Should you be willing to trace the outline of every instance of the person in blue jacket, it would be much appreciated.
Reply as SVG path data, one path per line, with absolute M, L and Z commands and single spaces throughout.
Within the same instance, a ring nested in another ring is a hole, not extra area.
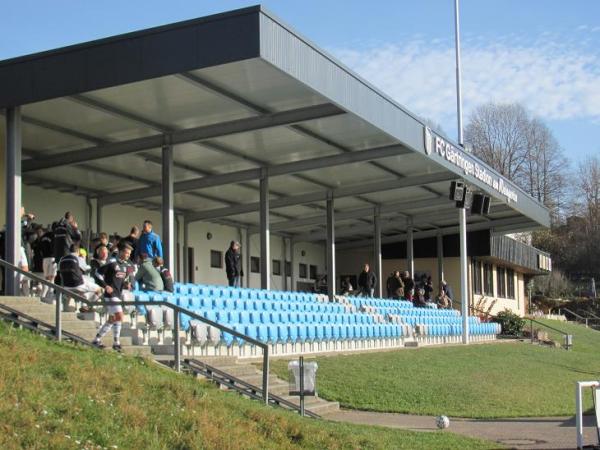
M 136 258 L 140 255 L 146 253 L 149 259 L 153 259 L 155 257 L 163 257 L 162 243 L 159 235 L 153 232 L 152 227 L 152 222 L 146 219 L 143 223 L 142 233 L 137 244 L 136 251 Z

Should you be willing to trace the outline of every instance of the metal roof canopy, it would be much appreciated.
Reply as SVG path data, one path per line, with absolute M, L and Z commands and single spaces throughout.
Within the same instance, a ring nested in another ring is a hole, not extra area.
M 272 231 L 304 240 L 325 240 L 326 201 L 333 198 L 337 219 L 345 222 L 336 232 L 338 241 L 353 241 L 369 234 L 376 208 L 381 216 L 383 234 L 405 234 L 407 219 L 418 233 L 433 232 L 440 229 L 455 230 L 459 220 L 452 201 L 446 199 L 450 180 L 461 179 L 493 198 L 492 211 L 488 217 L 474 216 L 468 219 L 477 229 L 500 227 L 505 232 L 549 226 L 549 211 L 505 178 L 445 138 L 432 133 L 423 122 L 265 10 L 257 6 L 86 43 L 0 62 L 0 108 L 23 107 L 23 182 L 52 187 L 98 198 L 99 205 L 122 203 L 154 208 L 161 206 L 161 147 L 173 146 L 174 206 L 187 222 L 204 219 L 256 229 L 259 221 L 259 178 L 269 176 Z

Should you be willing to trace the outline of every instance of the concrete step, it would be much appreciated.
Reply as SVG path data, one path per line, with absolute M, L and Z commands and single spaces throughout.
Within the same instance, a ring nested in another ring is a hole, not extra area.
M 259 374 L 258 370 L 253 366 L 249 365 L 245 365 L 239 364 L 241 365 L 212 365 L 222 371 L 242 379 L 245 377 Z
M 28 305 L 34 305 L 40 303 L 40 298 L 36 297 L 26 297 L 4 296 L 0 296 L 0 304 L 4 304 L 10 307 Z

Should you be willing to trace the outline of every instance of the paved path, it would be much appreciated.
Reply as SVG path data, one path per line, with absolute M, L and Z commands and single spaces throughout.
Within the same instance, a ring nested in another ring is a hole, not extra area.
M 576 445 L 575 422 L 574 417 L 554 417 L 550 418 L 527 418 L 483 420 L 450 418 L 450 432 L 500 443 L 509 448 L 518 449 L 574 449 Z M 347 422 L 359 424 L 374 425 L 423 431 L 436 431 L 435 417 L 387 413 L 382 413 L 348 410 L 343 410 L 325 417 L 330 420 Z M 593 416 L 585 416 L 584 421 L 584 433 L 586 445 L 598 443 L 594 428 L 595 422 Z

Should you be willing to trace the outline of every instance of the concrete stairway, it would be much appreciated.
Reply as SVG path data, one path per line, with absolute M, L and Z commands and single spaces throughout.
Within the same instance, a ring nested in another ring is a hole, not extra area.
M 220 370 L 258 387 L 262 387 L 262 376 L 263 372 L 251 361 L 234 357 L 203 357 L 200 360 Z M 339 411 L 339 403 L 327 401 L 316 396 L 314 397 L 305 397 L 305 409 L 309 410 L 321 416 Z M 271 373 L 269 377 L 269 392 L 299 406 L 299 397 L 293 396 L 289 396 L 289 383 L 279 378 Z
M 54 325 L 55 319 L 55 305 L 41 302 L 39 298 L 31 297 L 0 297 L 0 303 L 43 322 Z M 90 341 L 95 337 L 99 324 L 92 320 L 81 320 L 77 312 L 62 312 L 61 316 L 63 330 L 71 333 Z M 124 324 L 120 341 L 125 354 L 151 356 L 151 350 L 150 346 L 133 345 L 131 334 L 129 328 L 129 324 Z M 103 342 L 109 349 L 112 345 L 112 334 L 110 331 L 103 339 Z

